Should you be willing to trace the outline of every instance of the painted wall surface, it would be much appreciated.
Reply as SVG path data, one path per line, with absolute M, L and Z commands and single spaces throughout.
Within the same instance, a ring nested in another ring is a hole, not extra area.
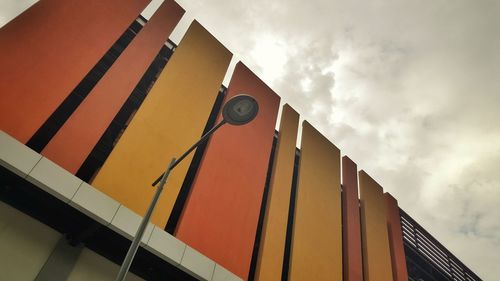
M 389 243 L 391 255 L 392 265 L 393 281 L 408 281 L 408 275 L 406 263 L 406 257 L 404 249 L 402 228 L 401 223 L 401 219 L 398 205 L 397 200 L 388 193 L 384 194 L 385 199 L 387 215 L 387 223 L 389 239 Z
M 364 171 L 359 171 L 359 184 L 361 208 L 361 217 L 363 256 L 364 276 L 364 281 L 392 281 L 392 270 L 387 225 L 386 206 L 382 187 L 376 182 Z
M 257 116 L 252 122 L 242 126 L 236 126 L 226 125 L 213 135 L 208 144 L 199 169 L 195 178 L 176 233 L 177 237 L 242 278 L 247 279 L 249 271 L 261 204 L 269 162 L 280 98 L 244 65 L 240 62 L 236 66 L 228 88 L 226 100 L 241 93 L 252 95 L 257 101 L 259 105 L 259 112 Z
M 172 0 L 166 0 L 159 8 L 130 44 L 71 116 L 43 150 L 42 154 L 72 173 L 76 173 L 136 86 L 164 44 L 184 13 L 183 9 Z
M 27 142 L 53 112 L 136 18 L 151 0 L 133 0 L 129 1 L 113 0 L 106 1 L 96 0 L 77 0 L 69 1 L 41 0 L 0 29 L 0 87 L 2 94 L 2 101 L 0 105 L 0 128 L 23 143 Z
M 123 204 L 143 216 L 155 191 L 151 184 L 166 168 L 173 157 L 178 157 L 201 136 L 214 103 L 232 55 L 228 50 L 197 22 L 193 22 L 175 52 L 117 144 L 92 183 L 97 188 Z M 152 217 L 152 222 L 162 228 L 165 226 L 192 158 L 192 154 L 177 166 L 168 178 L 168 182 Z
M 293 281 L 314 280 L 342 280 L 342 237 L 341 214 L 340 169 L 340 150 L 308 123 L 304 121 L 303 126 L 301 145 L 301 156 L 299 170 L 296 201 L 290 262 L 289 280 Z
M 68 275 L 67 281 L 106 281 L 115 280 L 118 273 L 120 267 L 115 263 L 109 260 L 86 248 L 84 248 L 75 264 L 73 269 L 69 276 Z M 130 272 L 128 272 L 126 280 L 129 281 L 138 281 L 145 280 Z
M 295 154 L 299 120 L 299 114 L 287 104 L 284 104 L 282 112 L 271 179 L 268 196 L 266 213 L 262 231 L 261 241 L 255 279 L 256 281 L 275 280 L 281 280 L 286 235 L 291 191 L 293 174 Z
M 0 280 L 17 281 L 34 280 L 40 271 L 62 235 L 60 233 L 4 203 L 0 201 Z
M 361 237 L 360 214 L 359 207 L 357 169 L 357 165 L 348 156 L 342 156 L 342 184 L 343 190 L 342 195 L 343 242 L 344 264 L 344 281 L 363 281 L 363 276 L 362 254 Z

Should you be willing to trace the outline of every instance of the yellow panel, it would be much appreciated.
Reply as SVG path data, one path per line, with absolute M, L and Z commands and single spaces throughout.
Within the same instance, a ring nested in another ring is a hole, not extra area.
M 323 136 L 308 123 L 304 121 L 302 134 L 301 155 L 299 170 L 293 233 L 289 280 L 296 281 L 313 280 L 317 281 L 326 280 L 342 280 L 342 241 L 341 218 L 340 169 L 340 150 Z
M 155 190 L 151 184 L 166 167 L 173 157 L 178 157 L 201 136 L 214 103 L 231 58 L 232 54 L 197 22 L 193 22 L 160 76 L 93 182 L 94 186 L 120 202 L 138 214 L 144 215 Z M 152 218 L 153 223 L 163 228 L 166 224 L 191 161 L 192 154 L 175 168 L 169 178 Z
M 377 183 L 364 171 L 359 171 L 359 180 L 361 211 L 362 244 L 363 252 L 364 281 L 393 281 L 388 235 L 385 202 L 382 187 Z
M 293 173 L 296 144 L 299 120 L 299 114 L 287 104 L 283 106 L 278 140 L 275 152 L 275 156 L 268 198 L 267 208 L 262 232 L 260 248 L 255 279 L 257 281 L 272 281 L 281 279 L 285 243 L 287 226 L 290 197 Z

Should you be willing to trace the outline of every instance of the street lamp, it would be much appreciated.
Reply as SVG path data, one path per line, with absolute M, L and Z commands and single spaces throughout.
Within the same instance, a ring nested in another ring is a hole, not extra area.
M 206 133 L 202 137 L 177 159 L 173 158 L 167 167 L 167 168 L 152 184 L 153 187 L 160 183 L 151 202 L 145 215 L 142 219 L 141 223 L 136 233 L 129 249 L 122 264 L 116 279 L 118 281 L 124 281 L 136 253 L 145 230 L 163 189 L 169 174 L 181 161 L 218 129 L 225 124 L 228 123 L 232 125 L 243 125 L 253 120 L 256 116 L 259 109 L 257 101 L 252 96 L 241 94 L 233 97 L 226 102 L 222 110 L 223 120 L 221 121 Z

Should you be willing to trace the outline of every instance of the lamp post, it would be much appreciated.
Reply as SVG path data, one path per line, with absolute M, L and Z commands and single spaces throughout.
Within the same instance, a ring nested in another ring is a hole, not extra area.
M 193 145 L 177 159 L 173 158 L 165 170 L 152 184 L 152 186 L 156 186 L 159 182 L 159 185 L 145 215 L 142 219 L 139 227 L 136 233 L 129 249 L 122 264 L 116 279 L 118 281 L 124 281 L 136 253 L 145 230 L 148 223 L 163 189 L 169 174 L 179 163 L 218 129 L 225 124 L 228 123 L 232 125 L 243 125 L 253 120 L 256 116 L 259 109 L 258 104 L 254 98 L 248 95 L 242 94 L 233 97 L 226 102 L 222 110 L 223 120 L 221 121 L 206 133 Z

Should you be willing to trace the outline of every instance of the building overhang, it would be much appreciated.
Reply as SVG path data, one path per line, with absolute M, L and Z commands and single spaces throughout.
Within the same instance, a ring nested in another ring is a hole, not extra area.
M 140 222 L 141 217 L 126 207 L 23 144 L 0 130 L 0 175 L 2 182 L 0 189 L 0 199 L 12 206 L 64 234 L 72 245 L 83 245 L 120 265 Z M 241 279 L 223 267 L 157 226 L 149 223 L 132 267 L 131 271 L 144 278 L 156 280 L 187 280 L 236 281 Z M 139 188 L 152 188 L 147 186 Z

